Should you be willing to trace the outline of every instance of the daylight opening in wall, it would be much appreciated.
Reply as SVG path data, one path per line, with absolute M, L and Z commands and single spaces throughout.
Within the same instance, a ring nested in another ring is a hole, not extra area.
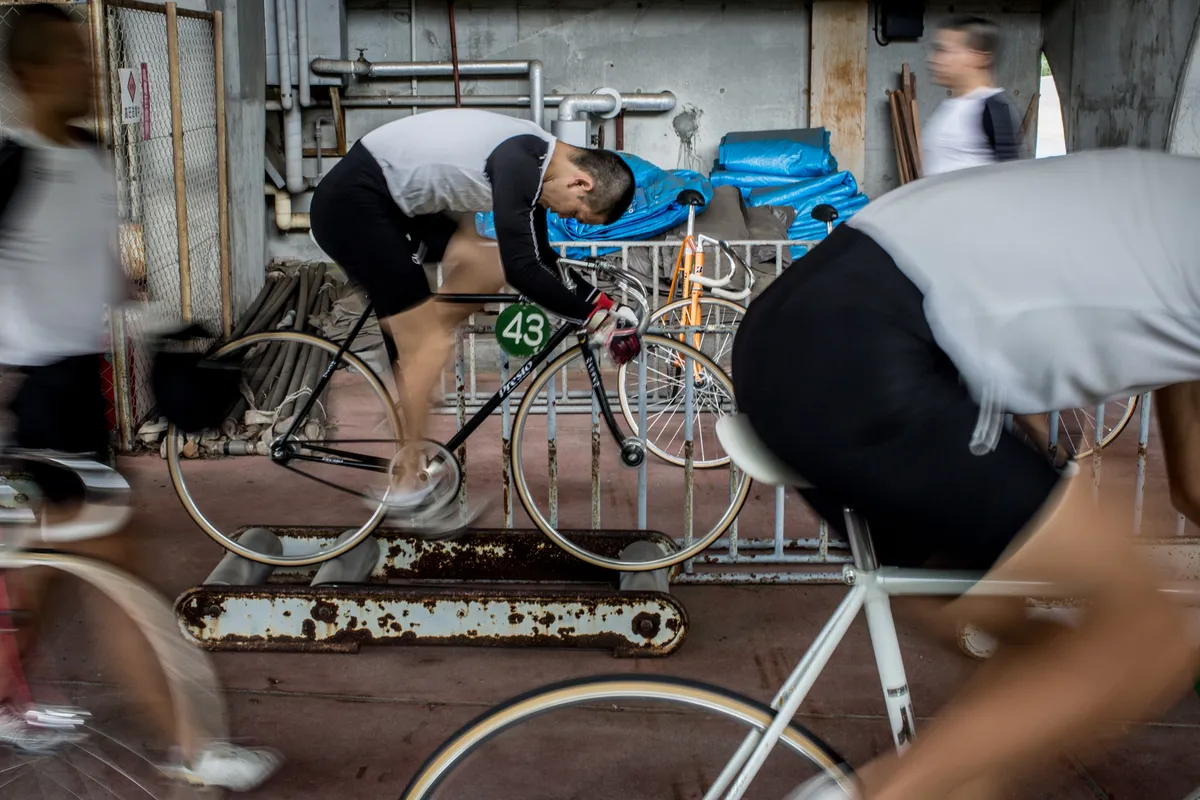
M 1064 128 L 1059 97 L 1054 80 L 1046 57 L 1043 53 L 1040 59 L 1041 65 L 1040 92 L 1038 105 L 1037 136 L 1035 155 L 1040 158 L 1063 155 L 1066 153 Z

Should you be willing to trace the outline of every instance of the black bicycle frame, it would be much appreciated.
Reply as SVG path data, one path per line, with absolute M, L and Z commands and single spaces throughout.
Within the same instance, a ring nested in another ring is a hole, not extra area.
M 597 356 L 591 348 L 586 346 L 586 337 L 577 323 L 564 323 L 555 330 L 546 345 L 522 365 L 516 372 L 463 426 L 444 446 L 451 453 L 457 450 L 472 434 L 529 376 L 534 370 L 548 359 L 555 349 L 573 333 L 578 335 L 593 392 L 610 433 L 619 444 L 625 439 L 613 413 L 604 390 Z M 323 455 L 315 456 L 298 453 L 287 455 L 286 460 L 310 461 L 385 473 L 390 467 L 390 460 L 318 445 L 312 442 L 303 442 L 303 448 Z M 303 424 L 347 352 L 374 310 L 373 304 L 369 304 L 337 351 L 281 441 L 288 442 Z M 476 305 L 517 303 L 523 300 L 511 294 L 455 294 L 435 296 L 439 302 Z M 395 360 L 394 351 L 385 332 L 389 358 Z M 361 441 L 391 441 L 387 440 L 356 440 Z

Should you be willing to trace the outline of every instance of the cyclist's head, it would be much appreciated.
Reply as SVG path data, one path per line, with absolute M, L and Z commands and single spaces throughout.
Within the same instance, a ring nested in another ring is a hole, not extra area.
M 999 26 L 983 17 L 963 16 L 952 19 L 939 27 L 929 60 L 931 76 L 935 83 L 953 90 L 965 82 L 976 80 L 977 76 L 990 74 L 1000 42 Z
M 546 205 L 559 216 L 576 219 L 587 224 L 611 224 L 621 217 L 632 203 L 636 186 L 633 172 L 621 156 L 611 150 L 578 148 L 559 142 L 556 149 L 555 169 L 548 171 L 542 187 L 542 198 Z
M 17 7 L 4 47 L 5 64 L 24 96 L 31 113 L 47 114 L 57 119 L 69 120 L 86 115 L 90 112 L 93 90 L 90 53 L 77 22 L 60 6 L 41 3 Z

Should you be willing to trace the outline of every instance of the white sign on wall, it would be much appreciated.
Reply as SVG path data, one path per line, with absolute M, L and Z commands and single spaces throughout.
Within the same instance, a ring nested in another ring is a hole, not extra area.
M 142 93 L 143 89 L 133 69 L 118 69 L 119 78 L 121 105 L 121 120 L 123 124 L 135 124 L 141 121 L 143 101 Z

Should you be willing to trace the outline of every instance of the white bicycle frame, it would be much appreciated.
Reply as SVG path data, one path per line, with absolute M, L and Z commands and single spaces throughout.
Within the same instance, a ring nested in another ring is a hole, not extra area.
M 843 580 L 850 590 L 772 701 L 771 708 L 779 713 L 765 732 L 751 731 L 705 795 L 703 800 L 740 800 L 792 719 L 860 611 L 865 609 L 870 638 L 875 655 L 895 747 L 902 754 L 915 737 L 915 717 L 890 604 L 892 596 L 959 596 L 969 591 L 975 596 L 1058 598 L 1068 596 L 1065 590 L 1050 583 L 1022 581 L 981 581 L 982 573 L 914 569 L 880 568 L 865 520 L 851 509 L 844 509 L 844 519 L 854 564 L 843 567 Z M 764 467 L 773 472 L 772 465 L 741 460 L 734 447 L 735 441 L 722 435 L 719 427 L 718 434 L 732 458 L 752 477 Z M 1193 605 L 1200 603 L 1200 594 L 1193 584 L 1182 583 L 1168 587 L 1163 591 L 1180 596 Z M 763 453 L 753 454 L 748 448 L 757 448 L 761 444 L 743 441 L 741 451 L 762 459 Z
M 753 273 L 745 263 L 740 264 L 745 273 L 742 290 L 734 291 L 727 288 L 736 274 L 739 263 L 733 257 L 724 241 L 707 235 L 695 233 L 695 206 L 689 206 L 686 235 L 695 244 L 689 247 L 694 257 L 698 257 L 698 265 L 688 277 L 691 282 L 710 289 L 715 296 L 735 302 L 744 302 L 751 294 L 754 278 Z M 703 251 L 706 245 L 712 246 L 717 252 L 717 275 L 719 275 L 721 257 L 724 256 L 729 265 L 730 271 L 724 278 L 716 277 L 707 277 L 702 274 L 704 262 Z

